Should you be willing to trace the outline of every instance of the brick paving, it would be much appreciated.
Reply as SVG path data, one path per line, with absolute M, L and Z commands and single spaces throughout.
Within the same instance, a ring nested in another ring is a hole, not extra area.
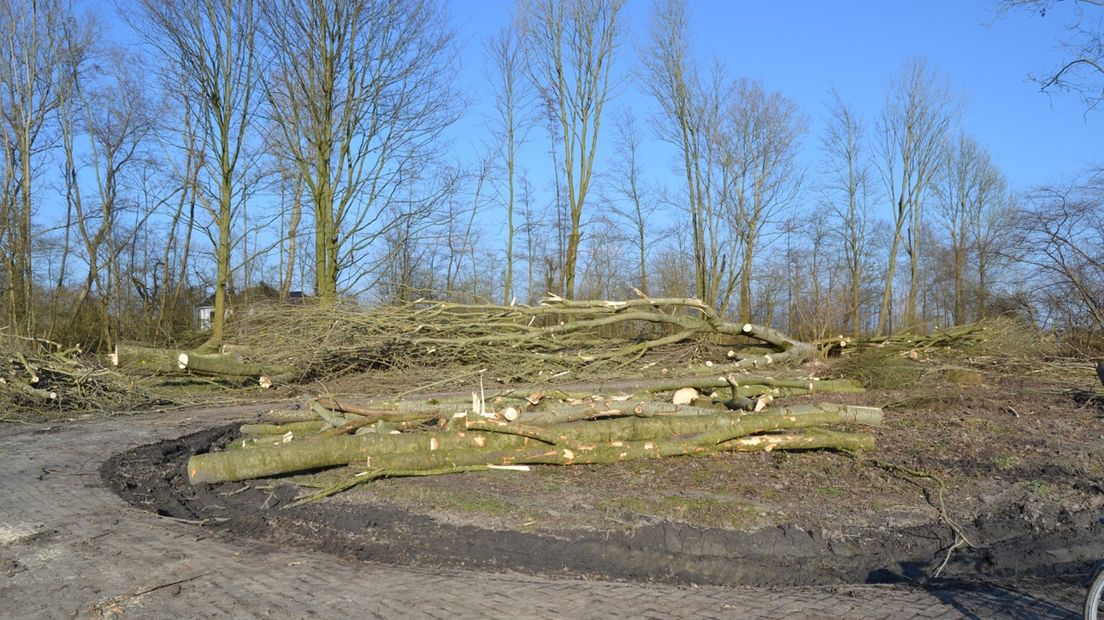
M 98 468 L 114 452 L 246 417 L 248 408 L 93 419 L 60 425 L 0 427 L 0 618 L 331 618 L 354 614 L 361 618 L 792 618 L 1079 618 L 1078 601 L 1055 601 L 994 587 L 951 588 L 932 590 L 896 585 L 768 589 L 609 582 L 450 569 L 439 570 L 342 560 L 328 555 L 252 541 L 234 541 L 191 524 L 161 518 L 124 503 L 101 483 Z

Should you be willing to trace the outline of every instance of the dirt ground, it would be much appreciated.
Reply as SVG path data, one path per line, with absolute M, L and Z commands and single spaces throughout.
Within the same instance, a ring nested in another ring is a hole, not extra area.
M 426 566 L 464 566 L 531 573 L 704 584 L 773 586 L 899 582 L 1001 584 L 1053 591 L 1060 598 L 1074 598 L 1093 562 L 1104 557 L 1104 398 L 1091 375 L 1058 378 L 990 369 L 965 382 L 934 372 L 906 388 L 869 390 L 865 394 L 792 398 L 787 403 L 821 400 L 886 407 L 886 425 L 876 430 L 877 449 L 861 456 L 827 452 L 728 454 L 597 466 L 539 467 L 528 473 L 494 472 L 377 481 L 316 503 L 290 508 L 286 505 L 304 490 L 282 478 L 190 487 L 183 472 L 187 456 L 222 446 L 236 436 L 236 426 L 222 427 L 118 455 L 103 466 L 101 475 L 122 497 L 148 510 L 258 539 L 322 550 L 345 557 Z M 342 388 L 366 387 L 351 378 Z

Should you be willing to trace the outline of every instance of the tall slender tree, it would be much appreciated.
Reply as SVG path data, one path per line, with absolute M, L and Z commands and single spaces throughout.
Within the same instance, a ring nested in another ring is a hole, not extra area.
M 763 238 L 769 226 L 776 223 L 781 212 L 791 205 L 802 185 L 804 172 L 796 163 L 796 156 L 805 125 L 793 101 L 776 92 L 767 92 L 758 81 L 740 80 L 735 87 L 735 95 L 730 106 L 725 110 L 720 129 L 716 136 L 723 154 L 724 178 L 730 186 L 724 193 L 731 198 L 730 221 L 734 226 L 734 233 L 741 241 L 742 259 L 739 269 L 739 320 L 752 322 L 752 282 L 755 262 L 762 249 Z
M 612 188 L 615 194 L 614 209 L 623 223 L 628 225 L 636 260 L 637 286 L 642 293 L 648 294 L 647 258 L 649 243 L 649 221 L 656 208 L 649 201 L 649 191 L 645 184 L 641 153 L 642 138 L 631 110 L 623 109 L 617 117 L 617 155 L 612 172 Z
M 622 28 L 620 15 L 625 0 L 526 0 L 520 12 L 527 54 L 526 64 L 530 79 L 544 101 L 550 106 L 561 132 L 570 226 L 563 262 L 565 297 L 574 298 L 577 259 L 582 237 L 581 227 L 583 213 L 592 184 L 603 111 L 611 93 L 611 71 Z
M 523 50 L 516 28 L 511 24 L 502 28 L 487 44 L 490 77 L 495 105 L 495 114 L 492 122 L 494 135 L 500 152 L 502 165 L 505 169 L 506 258 L 503 294 L 504 303 L 509 304 L 515 296 L 514 285 L 514 245 L 517 228 L 515 224 L 516 181 L 518 152 L 524 142 L 526 131 L 532 122 L 524 117 L 523 106 L 527 100 L 524 84 Z
M 893 289 L 899 251 L 904 240 L 909 258 L 909 288 L 903 314 L 905 327 L 913 327 L 917 319 L 917 295 L 920 279 L 920 260 L 924 236 L 920 230 L 924 220 L 924 207 L 931 192 L 934 177 L 938 170 L 943 141 L 956 116 L 957 105 L 948 85 L 921 60 L 910 60 L 904 67 L 899 77 L 891 85 L 879 123 L 878 166 L 893 213 L 893 232 L 877 329 L 880 334 L 892 329 Z
M 737 258 L 742 252 L 739 237 L 732 234 L 734 227 L 731 222 L 732 184 L 727 176 L 734 168 L 725 165 L 721 138 L 724 112 L 732 107 L 735 94 L 732 81 L 722 65 L 716 65 L 707 73 L 690 53 L 687 6 L 686 0 L 657 0 L 654 7 L 648 45 L 641 53 L 646 87 L 662 110 L 654 125 L 659 137 L 675 147 L 680 170 L 685 180 L 685 193 L 674 201 L 684 208 L 688 218 L 693 270 L 693 294 L 725 312 L 739 281 Z
M 826 132 L 822 138 L 825 198 L 833 223 L 833 229 L 841 247 L 848 278 L 848 314 L 851 332 L 857 338 L 861 333 L 862 288 L 867 277 L 870 228 L 869 197 L 869 163 L 864 151 L 864 125 L 857 113 L 843 101 L 834 88 L 830 94 Z

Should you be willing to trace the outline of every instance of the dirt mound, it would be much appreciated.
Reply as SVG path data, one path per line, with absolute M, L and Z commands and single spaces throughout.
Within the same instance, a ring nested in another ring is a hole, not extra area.
M 954 540 L 952 531 L 939 520 L 907 527 L 877 526 L 833 528 L 792 522 L 745 530 L 707 527 L 679 521 L 639 518 L 632 525 L 617 529 L 580 528 L 530 532 L 434 518 L 430 509 L 416 510 L 385 502 L 329 502 L 287 508 L 299 489 L 279 479 L 191 487 L 186 480 L 184 464 L 189 455 L 229 443 L 237 433 L 233 424 L 134 449 L 111 458 L 100 470 L 104 480 L 122 497 L 136 506 L 170 518 L 185 520 L 231 535 L 320 550 L 345 557 L 390 563 L 429 566 L 470 566 L 498 570 L 696 584 L 775 586 L 925 581 L 944 560 Z M 976 546 L 956 549 L 942 572 L 943 583 L 1012 582 L 1019 580 L 1076 585 L 1097 557 L 1104 557 L 1104 529 L 1096 509 L 1072 512 L 1052 503 L 1013 501 L 987 507 L 969 523 L 961 523 Z

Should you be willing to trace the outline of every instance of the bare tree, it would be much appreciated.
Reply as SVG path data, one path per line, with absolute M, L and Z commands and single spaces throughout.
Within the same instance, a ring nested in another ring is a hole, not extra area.
M 649 236 L 649 221 L 655 210 L 655 206 L 649 203 L 649 191 L 644 182 L 640 150 L 642 141 L 633 113 L 626 107 L 617 118 L 617 156 L 611 172 L 611 187 L 615 195 L 613 210 L 629 228 L 636 258 L 637 276 L 637 288 L 647 295 L 649 291 L 647 267 L 647 258 L 650 241 Z
M 451 88 L 452 73 L 446 59 L 454 39 L 436 2 L 429 0 L 279 0 L 269 4 L 266 34 L 275 59 L 268 80 L 268 95 L 284 152 L 291 157 L 309 191 L 313 207 L 316 293 L 324 304 L 336 302 L 343 271 L 391 226 L 404 225 L 387 216 L 397 212 L 387 207 L 400 191 L 407 192 L 403 180 L 424 170 L 443 130 L 456 118 L 459 98 Z
M 213 181 L 212 198 L 200 193 L 201 201 L 216 225 L 214 237 L 216 270 L 212 334 L 208 346 L 217 346 L 222 342 L 227 308 L 233 244 L 232 221 L 235 208 L 242 200 L 243 183 L 240 178 L 250 163 L 246 148 L 252 131 L 257 101 L 258 56 L 256 41 L 259 23 L 255 0 L 140 0 L 142 22 L 138 28 L 179 81 L 180 89 L 187 92 L 202 126 L 209 137 L 209 175 Z
M 990 314 L 989 303 L 990 290 L 1000 273 L 1008 264 L 1018 261 L 1014 256 L 1020 252 L 1013 249 L 1014 229 L 1019 208 L 1017 196 L 1010 190 L 1007 179 L 995 169 L 995 175 L 986 200 L 982 201 L 970 214 L 970 242 L 975 252 L 976 275 L 975 314 L 980 320 Z
M 1032 77 L 1044 91 L 1055 89 L 1078 93 L 1088 110 L 1096 110 L 1104 101 L 1104 32 L 1101 19 L 1104 14 L 1104 0 L 1074 0 L 1068 3 L 1057 0 L 1002 0 L 1003 9 L 1022 8 L 1038 12 L 1042 17 L 1053 17 L 1054 12 L 1066 20 L 1067 37 L 1058 43 L 1065 56 L 1058 67 Z
M 88 268 L 71 311 L 70 326 L 76 322 L 84 306 L 97 287 L 102 288 L 101 273 L 105 261 L 112 260 L 129 240 L 116 229 L 120 213 L 128 206 L 124 197 L 126 177 L 135 164 L 140 163 L 147 140 L 156 129 L 158 106 L 148 98 L 137 58 L 120 48 L 114 48 L 106 51 L 102 64 L 104 74 L 97 84 L 88 84 L 79 93 L 81 116 L 87 136 L 90 177 L 94 180 L 96 213 L 87 212 L 78 194 L 73 202 L 76 228 L 84 250 Z M 101 290 L 100 309 L 103 345 L 113 340 L 109 331 L 111 320 L 107 302 L 109 291 Z M 73 146 L 67 137 L 67 151 Z M 138 235 L 139 228 L 130 232 Z
M 656 0 L 648 45 L 641 55 L 645 71 L 645 86 L 658 103 L 662 112 L 655 125 L 658 136 L 675 147 L 686 183 L 684 194 L 669 201 L 686 210 L 689 222 L 694 294 L 725 312 L 740 280 L 737 261 L 742 252 L 742 239 L 733 233 L 733 161 L 726 161 L 725 114 L 735 106 L 736 88 L 722 65 L 714 65 L 709 72 L 703 71 L 691 54 L 688 42 L 686 0 Z
M 570 230 L 563 262 L 565 297 L 573 299 L 577 256 L 581 241 L 581 221 L 592 179 L 603 110 L 610 94 L 610 74 L 621 28 L 619 16 L 625 0 L 526 0 L 521 11 L 529 77 L 545 103 L 552 108 L 563 138 L 563 167 L 566 177 L 567 196 L 570 213 Z
M 1098 171 L 1090 177 L 1064 187 L 1044 187 L 1030 193 L 1020 214 L 1018 246 L 1032 249 L 1021 259 L 1035 268 L 1040 290 L 1051 304 L 1058 306 L 1067 323 L 1064 327 L 1091 327 L 1104 331 L 1104 215 L 1099 206 L 1104 195 L 1104 177 Z
M 724 192 L 731 200 L 731 223 L 743 251 L 739 272 L 739 321 L 752 322 L 752 283 L 755 261 L 762 248 L 763 235 L 769 226 L 776 223 L 777 217 L 797 196 L 803 180 L 803 172 L 797 165 L 795 159 L 804 125 L 795 103 L 776 92 L 767 92 L 758 81 L 740 80 L 735 87 L 735 97 L 724 113 L 721 126 L 715 137 L 723 154 L 724 178 L 729 188 Z
M 718 280 L 720 264 L 709 251 L 717 245 L 708 237 L 706 185 L 701 159 L 707 137 L 702 117 L 703 109 L 700 101 L 697 65 L 691 57 L 687 35 L 686 0 L 656 0 L 653 11 L 649 42 L 641 56 L 645 71 L 645 85 L 662 109 L 663 117 L 657 124 L 659 136 L 678 148 L 686 181 L 685 199 L 689 216 L 693 249 L 694 280 L 697 295 L 711 304 L 717 302 L 720 286 Z
M 841 247 L 848 278 L 848 314 L 851 332 L 857 337 L 861 332 L 861 305 L 862 286 L 867 277 L 870 227 L 869 202 L 869 163 L 864 151 L 864 124 L 854 110 L 845 103 L 834 88 L 829 95 L 827 130 L 821 141 L 824 154 L 825 197 L 833 224 L 833 228 Z
M 955 117 L 956 107 L 949 87 L 920 60 L 912 60 L 906 64 L 899 78 L 891 85 L 879 124 L 880 137 L 878 165 L 888 198 L 892 206 L 894 227 L 877 329 L 880 334 L 892 329 L 893 284 L 901 241 L 905 240 L 910 261 L 909 286 L 903 317 L 906 326 L 912 327 L 916 320 L 916 306 L 920 275 L 920 241 L 922 237 L 923 209 L 939 164 L 942 143 Z
M 205 166 L 205 156 L 209 149 L 206 141 L 209 136 L 198 127 L 197 106 L 192 105 L 192 94 L 185 90 L 178 93 L 180 99 L 178 113 L 169 117 L 180 120 L 173 132 L 180 137 L 176 144 L 166 138 L 165 151 L 175 146 L 181 151 L 182 158 L 168 158 L 167 182 L 174 186 L 175 208 L 167 226 L 165 246 L 160 259 L 162 269 L 161 290 L 156 328 L 163 337 L 173 332 L 172 325 L 180 321 L 181 307 L 189 281 L 189 270 L 192 264 L 192 241 L 197 223 L 196 213 L 200 194 L 200 175 Z
M 948 142 L 945 146 L 937 190 L 937 212 L 947 233 L 952 257 L 953 307 L 953 320 L 957 325 L 967 321 L 967 297 L 966 274 L 970 254 L 977 238 L 977 224 L 982 221 L 986 212 L 992 210 L 992 205 L 1004 198 L 1004 182 L 1002 176 L 992 163 L 990 155 L 973 138 L 961 133 L 956 142 Z M 984 280 L 985 268 L 981 260 L 976 260 L 981 274 Z
M 526 132 L 531 123 L 522 115 L 523 105 L 526 101 L 524 82 L 523 51 L 518 33 L 511 24 L 500 30 L 487 44 L 490 78 L 495 105 L 495 113 L 492 130 L 498 143 L 506 176 L 505 185 L 506 235 L 506 253 L 503 292 L 504 303 L 509 304 L 514 297 L 514 242 L 517 229 L 515 225 L 516 173 L 518 151 L 524 142 Z
M 4 196 L 0 198 L 6 272 L 6 294 L 10 324 L 23 333 L 33 333 L 35 328 L 33 235 L 32 222 L 34 185 L 41 168 L 36 163 L 50 145 L 47 130 L 61 104 L 61 93 L 72 89 L 68 83 L 75 72 L 68 68 L 83 53 L 70 47 L 79 40 L 66 35 L 77 31 L 68 0 L 39 0 L 29 3 L 23 0 L 0 0 L 0 120 L 5 160 Z

